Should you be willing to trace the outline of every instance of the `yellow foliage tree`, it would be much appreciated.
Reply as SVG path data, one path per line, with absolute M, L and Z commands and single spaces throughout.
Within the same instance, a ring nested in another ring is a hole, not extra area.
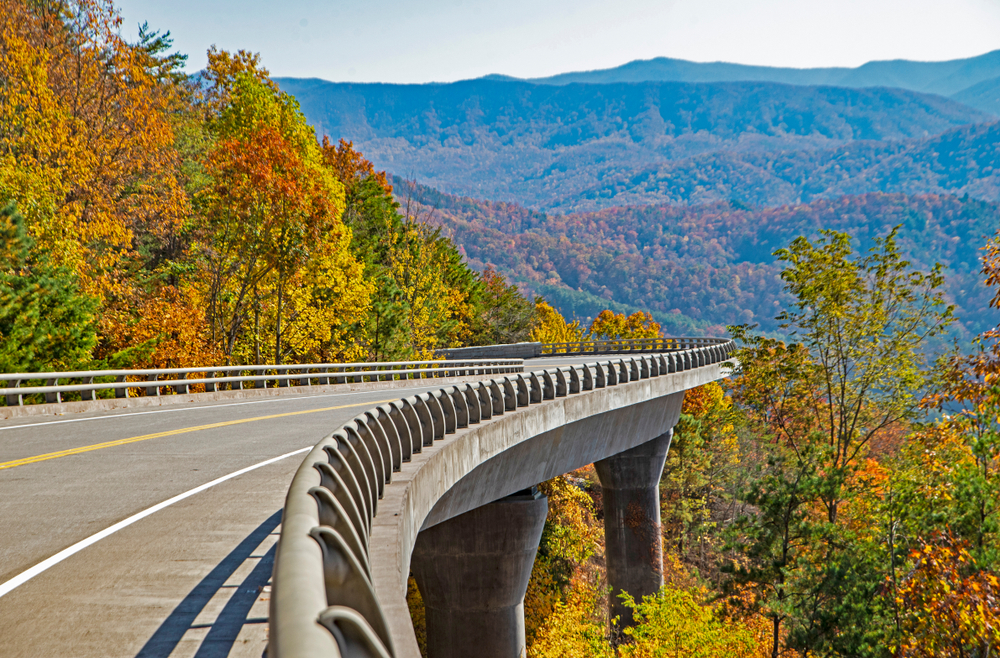
M 103 296 L 106 287 L 115 286 L 115 277 L 104 277 L 131 248 L 135 230 L 160 231 L 183 220 L 191 208 L 176 175 L 178 165 L 170 116 L 178 89 L 161 78 L 158 63 L 143 48 L 126 43 L 117 32 L 122 20 L 109 0 L 73 0 L 43 4 L 4 0 L 0 14 L 0 77 L 4 82 L 0 95 L 0 196 L 16 199 L 33 237 L 46 246 L 56 263 L 76 268 L 87 293 Z
M 587 333 L 588 340 L 621 340 L 651 338 L 656 338 L 660 336 L 661 325 L 655 321 L 648 312 L 636 312 L 628 316 L 623 313 L 616 314 L 609 310 L 603 310 L 593 321 Z
M 591 558 L 603 554 L 603 525 L 597 521 L 592 497 L 566 476 L 560 476 L 540 484 L 539 488 L 548 498 L 548 514 L 538 554 L 535 561 L 524 604 L 527 637 L 529 649 L 533 646 L 536 636 L 545 629 L 561 624 L 560 618 L 551 619 L 569 600 L 577 588 L 597 587 L 598 578 L 596 566 L 590 564 Z M 579 608 L 561 614 L 576 615 L 582 613 Z
M 471 311 L 466 292 L 448 283 L 435 231 L 422 221 L 409 220 L 402 224 L 399 236 L 389 246 L 389 265 L 387 273 L 401 304 L 402 339 L 405 343 L 404 352 L 414 359 L 432 359 L 434 350 L 443 342 L 445 347 L 455 345 L 467 329 Z
M 584 331 L 579 322 L 575 320 L 568 324 L 564 317 L 554 308 L 543 300 L 538 299 L 535 305 L 536 323 L 531 332 L 531 340 L 544 343 L 578 342 L 583 339 Z
M 707 593 L 701 589 L 679 589 L 665 586 L 655 595 L 636 602 L 626 595 L 626 605 L 635 610 L 636 625 L 623 631 L 626 642 L 619 647 L 618 657 L 627 658 L 656 658 L 674 655 L 695 658 L 762 658 L 771 654 L 767 642 L 762 642 L 760 630 L 736 620 L 723 618 L 713 604 L 706 603 Z
M 584 577 L 577 577 L 572 582 L 565 600 L 555 600 L 550 613 L 536 632 L 536 636 L 528 651 L 529 658 L 611 658 L 616 655 L 607 638 L 605 603 L 604 592 L 600 586 Z

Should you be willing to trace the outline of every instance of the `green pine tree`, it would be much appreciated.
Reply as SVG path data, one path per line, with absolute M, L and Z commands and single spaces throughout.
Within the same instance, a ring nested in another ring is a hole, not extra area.
M 53 267 L 47 263 L 48 254 L 35 248 L 34 242 L 27 233 L 23 217 L 18 213 L 13 200 L 0 210 L 0 373 L 33 372 L 81 368 L 89 362 L 96 340 L 95 312 L 97 301 L 81 292 L 72 271 L 64 267 Z

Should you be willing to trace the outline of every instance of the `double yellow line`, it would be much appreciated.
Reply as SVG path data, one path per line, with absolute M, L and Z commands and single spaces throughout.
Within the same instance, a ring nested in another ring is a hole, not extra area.
M 6 462 L 0 462 L 0 470 L 103 449 L 159 438 L 241 424 L 259 421 L 342 409 L 363 406 L 375 406 L 393 400 L 379 400 L 381 401 L 368 402 L 277 414 L 236 420 L 208 424 L 166 431 L 143 435 L 33 456 Z

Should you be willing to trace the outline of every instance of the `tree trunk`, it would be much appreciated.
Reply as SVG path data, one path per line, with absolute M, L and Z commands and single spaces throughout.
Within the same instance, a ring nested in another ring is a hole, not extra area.
M 281 329 L 283 294 L 282 277 L 279 270 L 279 276 L 277 310 L 275 349 L 275 365 L 281 365 Z
M 260 302 L 259 294 L 256 283 L 254 289 L 254 298 L 255 302 L 254 311 L 255 352 L 255 365 L 261 365 L 260 338 L 260 320 L 259 318 Z

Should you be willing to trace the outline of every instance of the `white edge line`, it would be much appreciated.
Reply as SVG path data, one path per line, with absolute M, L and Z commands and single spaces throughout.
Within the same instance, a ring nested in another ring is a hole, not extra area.
M 29 580 L 93 544 L 138 521 L 178 502 L 235 477 L 276 462 L 312 450 L 311 446 L 272 458 L 254 465 L 244 468 L 206 483 L 166 500 L 121 521 L 59 552 L 0 585 L 0 598 Z

